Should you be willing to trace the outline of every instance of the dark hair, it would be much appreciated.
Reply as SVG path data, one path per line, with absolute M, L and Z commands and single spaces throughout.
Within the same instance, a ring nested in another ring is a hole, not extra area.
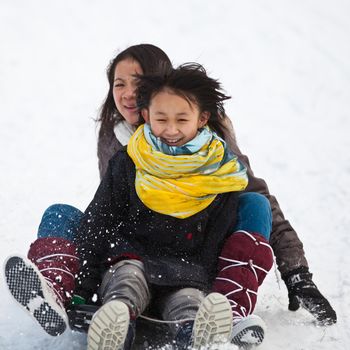
M 163 70 L 153 74 L 138 76 L 137 103 L 139 109 L 148 108 L 152 98 L 158 93 L 167 89 L 171 90 L 178 95 L 196 104 L 201 112 L 206 111 L 210 113 L 208 123 L 209 127 L 219 135 L 224 138 L 227 133 L 227 124 L 225 121 L 226 116 L 223 104 L 224 101 L 231 98 L 223 93 L 221 86 L 218 80 L 213 79 L 208 76 L 203 66 L 196 63 L 186 63 L 175 69 L 164 68 Z
M 100 114 L 96 121 L 101 123 L 101 127 L 99 132 L 99 136 L 102 136 L 106 130 L 114 127 L 115 123 L 124 119 L 123 117 L 117 109 L 113 97 L 113 91 L 115 67 L 120 62 L 127 59 L 133 60 L 139 63 L 142 69 L 143 74 L 155 74 L 160 69 L 168 69 L 172 68 L 172 64 L 165 52 L 156 46 L 149 44 L 140 44 L 131 46 L 118 54 L 110 63 L 107 69 L 107 77 L 109 84 L 109 88 L 107 96 L 100 109 Z

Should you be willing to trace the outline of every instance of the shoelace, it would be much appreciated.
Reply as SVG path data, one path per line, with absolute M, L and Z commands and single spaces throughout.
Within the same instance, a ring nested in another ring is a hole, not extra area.
M 62 297 L 58 292 L 55 287 L 53 282 L 51 280 L 44 276 L 44 278 L 49 288 L 49 290 L 51 293 L 55 298 L 57 302 L 61 307 L 63 310 L 64 308 L 64 301 Z
M 60 305 L 61 306 L 63 307 L 64 301 L 63 297 L 61 295 L 57 290 L 55 283 L 57 284 L 58 280 L 53 280 L 45 275 L 44 272 L 47 271 L 57 271 L 62 272 L 66 274 L 71 278 L 74 280 L 75 278 L 74 274 L 71 273 L 68 268 L 64 265 L 64 269 L 62 268 L 51 267 L 40 269 L 39 270 L 39 271 L 43 276 L 50 289 L 56 297 L 56 298 Z M 41 257 L 36 259 L 36 265 L 41 262 L 53 262 L 56 260 L 51 258 L 66 258 L 78 260 L 79 258 L 73 255 L 67 254 L 59 253 L 57 254 L 52 254 Z M 65 293 L 67 293 L 66 290 Z
M 233 319 L 240 319 L 247 316 L 252 313 L 252 305 L 251 294 L 258 294 L 254 291 L 246 288 L 245 293 L 249 303 L 249 310 L 235 302 L 234 300 L 228 299 L 231 305 L 233 314 Z M 230 259 L 220 256 L 219 259 L 227 262 L 232 263 L 224 267 L 221 271 L 236 267 L 243 266 L 249 266 L 255 277 L 258 282 L 257 269 L 267 274 L 268 272 L 267 270 L 253 263 L 251 259 L 247 261 L 243 261 L 232 259 Z M 238 293 L 243 291 L 244 287 L 235 281 L 231 279 L 219 277 L 216 277 L 216 280 L 220 280 L 228 282 L 236 286 L 237 288 L 224 295 L 227 297 L 233 294 Z M 258 241 L 253 235 L 248 232 L 240 229 L 237 233 L 242 233 L 246 235 L 254 241 L 256 245 L 261 245 L 265 246 L 271 250 L 273 258 L 274 256 L 273 251 L 271 246 L 264 242 Z M 239 311 L 235 310 L 238 308 Z
M 234 300 L 228 299 L 231 305 L 233 315 L 233 319 L 237 318 L 242 318 L 242 314 L 244 318 L 245 317 L 252 313 L 252 307 L 253 307 L 250 293 L 253 294 L 257 295 L 258 294 L 254 291 L 246 288 L 245 293 L 249 302 L 249 308 L 248 312 L 247 309 L 236 302 Z M 235 281 L 227 278 L 218 277 L 215 279 L 220 280 L 222 280 L 230 283 L 234 285 L 239 288 L 233 290 L 226 294 L 224 295 L 227 297 L 233 294 L 241 292 L 244 290 L 244 287 Z M 241 311 L 239 312 L 235 310 L 237 308 Z M 240 265 L 233 265 L 233 267 L 238 266 Z
M 80 259 L 76 256 L 68 254 L 60 253 L 56 253 L 58 254 L 52 254 L 44 256 L 40 258 L 36 259 L 36 262 L 49 261 L 53 261 L 55 260 L 50 260 L 50 258 L 55 257 L 66 257 L 71 258 L 77 260 L 79 260 Z

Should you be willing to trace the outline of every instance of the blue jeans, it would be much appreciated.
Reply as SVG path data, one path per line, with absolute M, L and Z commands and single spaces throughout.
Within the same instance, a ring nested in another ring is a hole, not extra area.
M 47 208 L 44 213 L 39 226 L 37 236 L 38 238 L 49 237 L 57 237 L 66 239 L 74 242 L 79 226 L 83 213 L 78 209 L 72 206 L 64 204 L 54 204 Z
M 235 227 L 235 231 L 242 230 L 262 235 L 267 241 L 269 240 L 272 224 L 272 216 L 270 204 L 266 197 L 258 193 L 250 192 L 239 194 L 239 198 L 237 214 L 237 222 Z M 57 237 L 64 238 L 71 241 L 74 241 L 83 213 L 78 209 L 72 206 L 64 204 L 54 204 L 47 208 L 44 213 L 38 230 L 38 238 L 47 237 Z
M 256 233 L 262 235 L 268 242 L 269 240 L 272 227 L 272 213 L 270 204 L 267 198 L 259 193 L 251 192 L 247 192 L 239 195 L 239 199 L 237 213 L 237 222 L 234 231 L 243 230 L 252 233 Z

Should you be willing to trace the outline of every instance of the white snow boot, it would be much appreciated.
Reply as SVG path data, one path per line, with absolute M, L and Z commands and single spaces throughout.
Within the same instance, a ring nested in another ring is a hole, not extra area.
M 249 316 L 234 320 L 231 337 L 231 342 L 236 345 L 244 349 L 249 349 L 254 346 L 261 344 L 264 338 L 265 333 L 266 329 L 266 324 L 259 316 L 250 314 Z

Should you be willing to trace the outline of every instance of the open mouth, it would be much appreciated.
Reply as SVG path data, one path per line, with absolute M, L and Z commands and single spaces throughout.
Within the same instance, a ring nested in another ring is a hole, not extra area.
M 161 139 L 163 143 L 165 143 L 170 146 L 178 146 L 181 142 L 182 138 L 167 139 L 163 138 Z
M 125 109 L 132 112 L 136 112 L 137 110 L 137 106 L 124 106 Z

